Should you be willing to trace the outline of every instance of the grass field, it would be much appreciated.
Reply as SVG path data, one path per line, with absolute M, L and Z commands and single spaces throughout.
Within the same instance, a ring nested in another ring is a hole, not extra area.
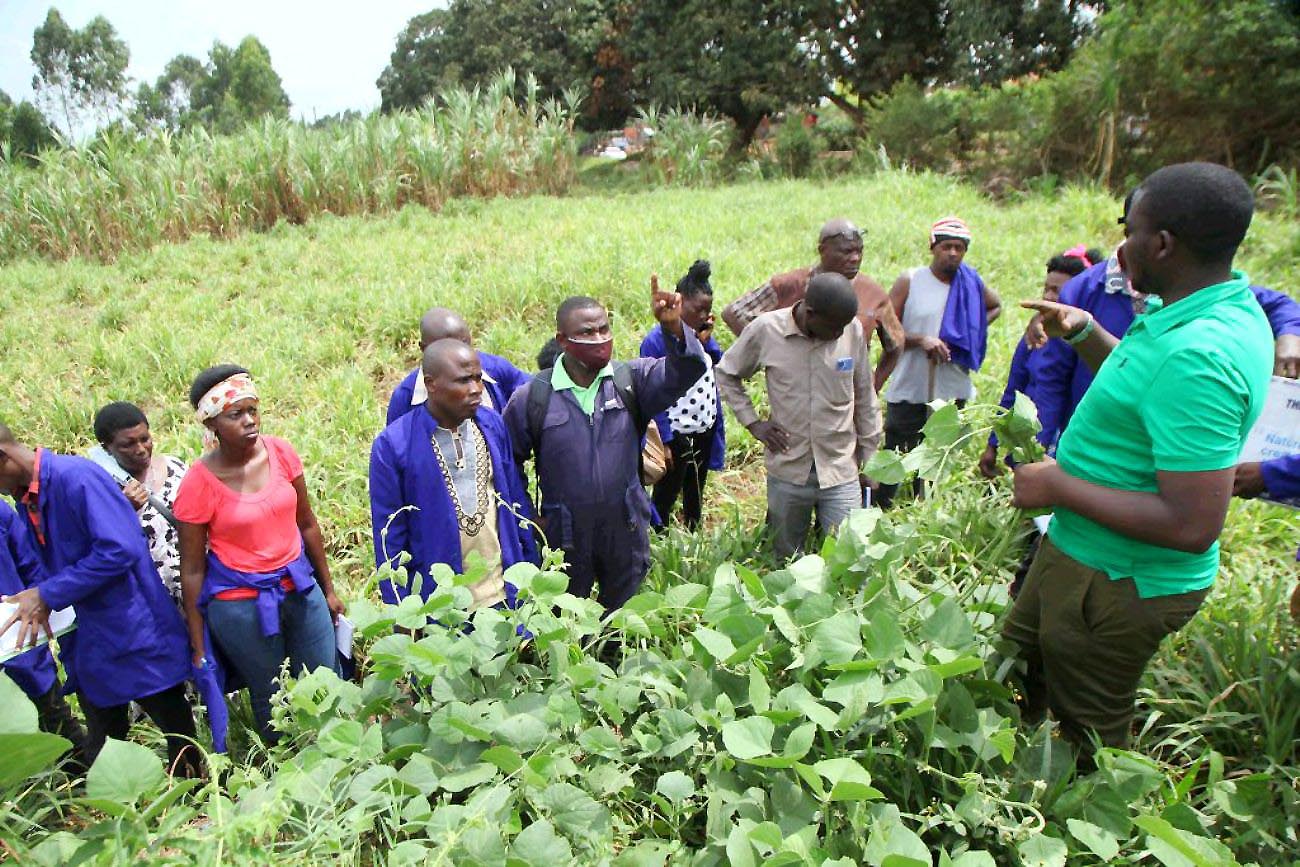
M 22 261 L 0 266 L 0 339 L 5 344 L 0 415 L 22 439 L 69 452 L 89 447 L 94 409 L 111 400 L 134 400 L 149 413 L 159 449 L 192 460 L 201 441 L 185 398 L 192 376 L 208 364 L 229 360 L 250 367 L 262 390 L 264 429 L 293 441 L 302 456 L 344 597 L 361 597 L 372 573 L 365 476 L 370 442 L 380 428 L 389 391 L 416 360 L 416 324 L 421 311 L 436 303 L 454 307 L 468 317 L 478 345 L 530 370 L 538 346 L 553 333 L 553 309 L 568 294 L 588 294 L 607 301 L 614 317 L 616 357 L 632 355 L 651 321 L 646 302 L 650 272 L 675 280 L 697 256 L 712 260 L 718 308 L 773 273 L 812 262 L 817 228 L 829 216 L 848 215 L 868 231 L 863 270 L 887 284 L 904 268 L 926 262 L 926 227 L 944 213 L 960 214 L 975 232 L 969 260 L 1008 304 L 991 331 L 989 360 L 976 379 L 982 401 L 996 400 L 1025 317 L 1013 302 L 1037 294 L 1047 257 L 1079 242 L 1110 249 L 1119 239 L 1116 200 L 1088 189 L 998 204 L 944 177 L 890 172 L 832 182 L 763 182 L 700 190 L 670 189 L 624 193 L 582 188 L 570 196 L 452 202 L 438 215 L 413 206 L 384 218 L 323 218 L 225 242 L 201 240 L 125 255 L 114 263 Z M 1205 614 L 1161 655 L 1151 675 L 1142 746 L 1195 777 L 1207 748 L 1227 757 L 1228 773 L 1266 772 L 1289 805 L 1278 816 L 1297 815 L 1296 767 L 1296 629 L 1277 613 L 1294 576 L 1295 514 L 1252 504 L 1235 504 L 1224 539 L 1225 573 Z M 1007 506 L 1005 483 L 991 487 L 975 478 L 961 473 L 942 495 L 902 516 L 921 541 L 907 549 L 897 573 L 956 584 L 996 584 L 1015 559 L 1019 520 Z M 752 540 L 735 525 L 761 517 L 761 466 L 754 444 L 742 430 L 729 443 L 729 467 L 711 490 L 711 538 L 690 544 L 678 534 L 657 545 L 651 587 L 662 592 L 689 578 L 706 583 L 719 561 L 752 558 Z M 1300 226 L 1260 216 L 1240 260 L 1254 281 L 1294 292 L 1300 272 Z

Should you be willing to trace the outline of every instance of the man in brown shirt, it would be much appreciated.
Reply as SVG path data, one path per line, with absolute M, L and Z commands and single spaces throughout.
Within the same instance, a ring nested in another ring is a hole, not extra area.
M 857 296 L 851 283 L 838 273 L 814 275 L 803 298 L 789 308 L 770 311 L 755 318 L 725 354 L 715 370 L 719 389 L 741 424 L 766 445 L 768 516 L 777 557 L 782 561 L 802 548 L 814 507 L 821 530 L 827 533 L 844 520 L 850 509 L 861 505 L 864 480 L 858 468 L 876 452 L 882 431 L 881 413 L 873 382 L 869 348 L 857 315 Z M 771 419 L 761 421 L 742 383 L 760 369 L 764 369 Z
M 863 253 L 863 232 L 847 219 L 837 218 L 826 223 L 820 231 L 818 243 L 819 262 L 814 266 L 775 275 L 762 285 L 744 295 L 724 308 L 722 315 L 724 321 L 738 337 L 759 314 L 792 306 L 805 296 L 811 277 L 819 273 L 837 273 L 851 281 L 858 301 L 858 317 L 869 346 L 872 334 L 879 335 L 882 353 L 873 378 L 878 393 L 902 354 L 904 339 L 903 329 L 883 286 L 859 271 Z

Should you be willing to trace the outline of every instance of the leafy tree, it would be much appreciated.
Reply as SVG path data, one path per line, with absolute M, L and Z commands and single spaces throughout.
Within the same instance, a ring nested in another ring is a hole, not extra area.
M 203 126 L 215 132 L 232 133 L 261 116 L 287 117 L 290 103 L 264 45 L 253 36 L 248 36 L 234 49 L 218 41 L 213 44 L 206 64 L 191 55 L 179 55 L 171 60 L 153 85 L 143 84 L 137 90 L 133 120 L 138 127 L 160 126 L 171 129 Z
M 15 105 L 7 94 L 0 90 L 0 146 L 0 160 L 7 153 L 11 159 L 21 157 L 32 163 L 42 148 L 57 146 L 58 137 L 38 108 L 25 100 Z
M 71 28 L 56 9 L 50 8 L 44 23 L 35 29 L 30 57 L 37 70 L 31 84 L 47 114 L 58 113 L 63 123 L 63 132 L 69 138 L 73 137 L 79 123 L 89 115 L 102 124 L 108 119 L 126 96 L 129 50 L 110 23 L 103 16 L 97 16 L 81 29 Z
M 389 63 L 376 83 L 381 93 L 381 111 L 388 112 L 402 108 L 415 108 L 437 91 L 442 82 L 452 47 L 447 34 L 448 10 L 436 9 L 413 17 L 399 35 Z
M 863 118 L 862 101 L 886 93 L 905 78 L 922 85 L 962 83 L 975 85 L 995 84 L 1012 77 L 1062 68 L 1090 30 L 1091 14 L 1105 9 L 1108 3 L 1074 0 L 842 0 L 822 0 L 813 4 L 809 40 L 814 55 L 831 87 L 828 97 L 860 123 Z
M 447 9 L 437 9 L 412 18 L 400 34 L 388 65 L 377 82 L 381 95 L 381 110 L 387 112 L 401 108 L 415 108 L 448 86 L 485 85 L 507 66 L 533 76 L 543 97 L 558 98 L 573 85 L 582 84 L 595 98 L 587 107 L 595 113 L 605 112 L 612 83 L 623 81 L 614 70 L 603 67 L 601 61 L 617 64 L 618 52 L 600 52 L 613 33 L 609 23 L 617 11 L 617 0 L 579 0 L 570 3 L 551 0 L 454 0 Z M 626 99 L 616 99 L 619 123 L 632 108 Z
M 733 0 L 724 4 L 702 0 L 644 0 L 634 6 L 627 30 L 622 34 L 621 45 L 631 59 L 635 72 L 633 99 L 638 105 L 652 102 L 690 106 L 729 117 L 737 124 L 737 147 L 747 145 L 763 116 L 784 108 L 790 103 L 807 103 L 825 91 L 824 80 L 805 47 L 804 34 L 813 4 L 795 0 Z

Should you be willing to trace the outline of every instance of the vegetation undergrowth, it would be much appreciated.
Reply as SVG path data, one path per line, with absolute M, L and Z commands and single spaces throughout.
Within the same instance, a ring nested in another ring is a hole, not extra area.
M 517 88 L 514 74 L 506 70 L 483 89 L 450 89 L 418 110 L 363 117 L 317 129 L 270 116 L 236 134 L 214 136 L 201 127 L 176 135 L 160 129 L 141 135 L 112 131 L 84 146 L 43 150 L 35 169 L 20 161 L 0 162 L 0 261 L 34 255 L 60 259 L 83 255 L 110 260 L 123 252 L 202 235 L 226 239 L 244 232 L 267 230 L 284 221 L 298 225 L 318 216 L 391 213 L 410 203 L 437 210 L 454 197 L 564 192 L 575 178 L 574 105 L 541 99 L 531 77 Z
M 811 262 L 817 226 L 842 213 L 868 229 L 865 270 L 883 282 L 925 259 L 925 227 L 942 213 L 961 213 L 977 232 L 970 259 L 1008 303 L 976 382 L 982 396 L 997 394 L 1023 320 L 1012 302 L 1037 294 L 1047 256 L 1077 242 L 1114 243 L 1116 201 L 1097 191 L 1069 189 L 999 205 L 940 175 L 885 172 L 829 182 L 787 181 L 572 197 L 452 201 L 437 215 L 416 207 L 382 218 L 321 219 L 221 242 L 205 239 L 123 255 L 114 263 L 20 261 L 2 267 L 3 417 L 23 438 L 67 452 L 86 448 L 94 409 L 112 399 L 134 399 L 148 411 L 160 451 L 194 458 L 200 441 L 184 396 L 193 373 L 214 361 L 240 361 L 260 380 L 267 431 L 288 437 L 302 454 L 339 583 L 365 636 L 366 677 L 359 685 L 316 674 L 290 686 L 276 709 L 285 740 L 267 752 L 238 734 L 230 757 L 213 757 L 214 780 L 171 786 L 162 775 L 157 742 L 111 745 L 83 788 L 47 768 L 54 745 L 35 732 L 29 706 L 11 689 L 0 697 L 0 840 L 32 863 L 172 862 L 535 863 L 715 863 L 1024 864 L 1277 862 L 1296 853 L 1296 629 L 1280 611 L 1294 576 L 1295 514 L 1253 504 L 1234 504 L 1224 538 L 1224 576 L 1203 613 L 1160 653 L 1145 684 L 1136 753 L 1104 753 L 1100 771 L 1080 780 L 1051 730 L 1019 731 L 1013 701 L 1015 670 L 994 636 L 1009 581 L 1030 529 L 1008 505 L 1005 483 L 974 478 L 976 427 L 992 419 L 986 405 L 974 405 L 963 427 L 936 413 L 952 441 L 932 467 L 946 476 L 932 497 L 884 517 L 862 512 L 815 557 L 772 571 L 760 532 L 762 475 L 753 441 L 733 425 L 726 471 L 713 478 L 705 533 L 657 538 L 647 588 L 614 622 L 626 638 L 621 661 L 610 653 L 593 604 L 563 597 L 564 578 L 552 569 L 514 573 L 530 603 L 518 612 L 477 612 L 472 634 L 457 631 L 466 599 L 449 578 L 428 607 L 382 608 L 374 596 L 365 483 L 367 453 L 390 389 L 416 359 L 416 323 L 425 306 L 445 302 L 467 314 L 479 346 L 529 368 L 561 297 L 589 293 L 610 303 L 619 356 L 629 356 L 649 322 L 645 295 L 650 270 L 673 278 L 698 256 L 712 259 L 719 307 L 775 272 Z M 1295 282 L 1296 225 L 1260 218 L 1242 258 L 1255 281 L 1281 287 Z M 535 636 L 525 650 L 513 635 L 519 622 Z M 415 636 L 392 635 L 393 622 L 419 628 Z

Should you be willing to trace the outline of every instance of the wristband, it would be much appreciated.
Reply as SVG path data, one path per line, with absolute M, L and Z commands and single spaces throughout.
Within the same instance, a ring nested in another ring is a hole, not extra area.
M 1095 320 L 1091 313 L 1088 313 L 1088 320 L 1084 325 L 1072 334 L 1064 336 L 1064 340 L 1071 345 L 1078 345 L 1088 338 L 1094 332 Z

